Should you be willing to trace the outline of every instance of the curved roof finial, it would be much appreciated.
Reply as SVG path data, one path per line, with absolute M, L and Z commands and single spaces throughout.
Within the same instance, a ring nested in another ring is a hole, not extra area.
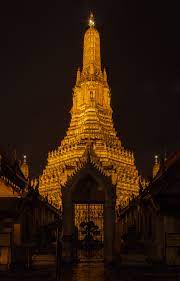
M 91 11 L 89 19 L 89 27 L 94 27 L 95 25 L 95 21 L 93 13 Z

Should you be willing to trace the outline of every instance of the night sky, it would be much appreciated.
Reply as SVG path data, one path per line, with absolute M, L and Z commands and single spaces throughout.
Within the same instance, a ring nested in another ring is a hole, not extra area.
M 180 25 L 178 1 L 148 1 L 104 1 L 100 0 L 92 1 L 30 0 L 18 1 L 8 0 L 0 4 L 0 24 L 1 28 L 0 51 L 0 150 L 10 154 L 12 150 L 16 149 L 19 157 L 26 153 L 32 170 L 31 175 L 36 176 L 41 172 L 45 164 L 48 151 L 56 148 L 63 137 L 70 120 L 69 112 L 72 104 L 72 87 L 74 86 L 77 67 L 82 65 L 82 46 L 83 34 L 87 27 L 87 21 L 90 11 L 94 13 L 96 20 L 96 26 L 101 36 L 101 51 L 103 65 L 107 67 L 109 82 L 112 92 L 112 103 L 114 123 L 123 145 L 135 152 L 137 166 L 141 173 L 147 176 L 151 174 L 151 167 L 154 155 L 162 153 L 165 149 L 168 154 L 179 149 L 180 137 L 179 113 L 180 99 L 180 48 L 179 35 Z

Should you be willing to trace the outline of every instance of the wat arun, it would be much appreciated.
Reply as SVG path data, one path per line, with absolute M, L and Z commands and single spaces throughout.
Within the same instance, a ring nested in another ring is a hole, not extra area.
M 101 63 L 100 40 L 100 36 L 95 26 L 93 15 L 91 14 L 89 21 L 89 26 L 84 35 L 83 52 L 83 63 L 82 68 L 78 68 L 76 80 L 73 90 L 72 99 L 73 103 L 71 111 L 71 119 L 69 127 L 64 138 L 57 149 L 48 153 L 47 164 L 42 174 L 39 178 L 39 190 L 40 194 L 48 199 L 55 207 L 59 208 L 62 203 L 62 196 L 61 191 L 69 179 L 75 175 L 88 161 L 104 175 L 110 178 L 112 183 L 116 188 L 116 206 L 121 206 L 127 203 L 131 197 L 139 194 L 139 185 L 140 177 L 136 168 L 134 156 L 132 152 L 124 148 L 115 130 L 112 117 L 111 98 L 111 93 L 105 68 L 102 69 Z

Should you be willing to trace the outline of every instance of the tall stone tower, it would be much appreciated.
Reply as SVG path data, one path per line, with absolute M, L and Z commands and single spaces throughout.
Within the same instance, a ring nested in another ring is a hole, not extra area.
M 95 27 L 93 15 L 91 15 L 89 21 L 89 27 L 85 33 L 84 37 L 83 54 L 83 64 L 82 69 L 78 68 L 76 81 L 72 96 L 73 102 L 71 113 L 71 119 L 69 127 L 64 138 L 58 148 L 48 154 L 47 164 L 39 181 L 39 190 L 42 195 L 47 197 L 52 204 L 58 208 L 61 204 L 61 188 L 66 185 L 67 180 L 74 175 L 84 164 L 88 158 L 103 174 L 111 178 L 112 184 L 116 186 L 116 206 L 125 204 L 132 195 L 137 195 L 139 191 L 139 179 L 138 172 L 135 165 L 133 153 L 127 150 L 123 147 L 114 127 L 112 118 L 111 97 L 111 92 L 109 87 L 105 67 L 102 71 L 100 48 L 100 38 L 99 33 Z

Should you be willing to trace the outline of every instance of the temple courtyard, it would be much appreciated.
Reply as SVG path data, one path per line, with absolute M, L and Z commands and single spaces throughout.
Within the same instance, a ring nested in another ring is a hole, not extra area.
M 55 274 L 55 269 L 51 268 L 31 270 L 10 272 L 0 272 L 0 280 L 7 281 L 16 280 L 27 281 L 31 280 L 36 281 L 46 280 L 47 281 L 101 281 L 134 281 L 138 280 L 147 281 L 176 281 L 180 280 L 180 273 L 177 268 L 168 268 L 158 267 L 150 268 L 126 267 L 118 267 L 114 265 L 106 267 L 102 262 L 84 262 L 76 265 L 70 266 L 70 265 L 62 267 L 61 274 L 58 280 Z

